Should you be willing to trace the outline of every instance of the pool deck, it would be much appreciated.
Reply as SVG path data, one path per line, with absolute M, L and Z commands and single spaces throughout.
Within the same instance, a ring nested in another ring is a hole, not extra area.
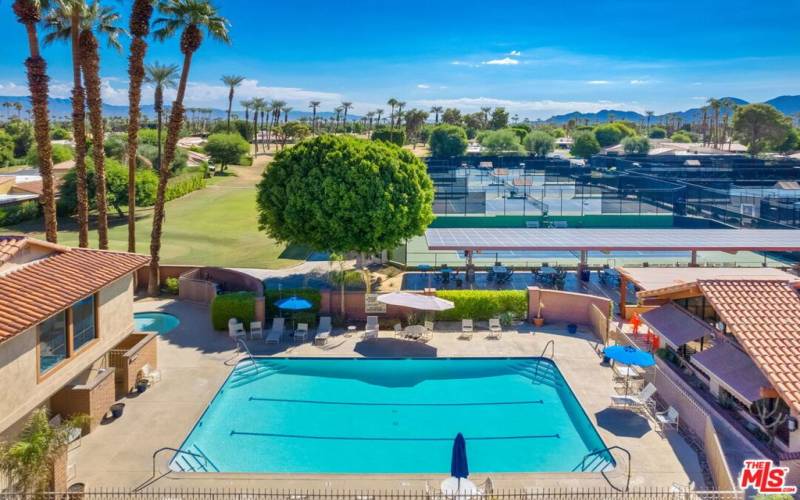
M 312 475 L 171 473 L 161 477 L 170 455 L 167 451 L 159 456 L 157 480 L 152 481 L 152 454 L 161 447 L 179 447 L 238 360 L 233 343 L 226 335 L 211 330 L 208 310 L 205 306 L 179 301 L 146 299 L 135 302 L 135 311 L 164 311 L 181 318 L 180 327 L 159 338 L 159 366 L 163 380 L 142 394 L 127 400 L 123 417 L 100 427 L 82 439 L 80 445 L 70 452 L 70 462 L 75 464 L 75 476 L 70 482 L 84 482 L 88 488 L 111 487 L 134 488 L 147 484 L 146 489 L 195 488 L 290 488 L 324 490 L 347 489 L 424 490 L 426 482 L 436 489 L 443 475 Z M 668 431 L 664 437 L 654 431 L 651 422 L 630 412 L 609 409 L 609 395 L 614 391 L 610 369 L 600 365 L 592 335 L 581 331 L 576 335 L 568 335 L 563 325 L 547 325 L 533 332 L 530 325 L 520 325 L 516 331 L 505 331 L 501 340 L 487 340 L 485 332 L 477 332 L 471 341 L 458 340 L 456 331 L 437 331 L 427 344 L 393 339 L 391 332 L 380 332 L 383 338 L 362 342 L 359 335 L 334 335 L 323 349 L 309 344 L 267 346 L 260 341 L 248 342 L 254 355 L 311 357 L 514 357 L 539 356 L 549 339 L 555 342 L 555 361 L 605 443 L 626 448 L 631 452 L 631 487 L 667 487 L 674 483 L 685 485 L 693 480 L 698 488 L 703 486 L 703 476 L 696 454 L 676 432 Z M 600 473 L 538 473 L 534 474 L 490 474 L 496 489 L 608 487 Z M 616 485 L 624 484 L 624 476 L 619 467 L 608 475 Z M 487 475 L 476 472 L 471 479 L 482 482 Z

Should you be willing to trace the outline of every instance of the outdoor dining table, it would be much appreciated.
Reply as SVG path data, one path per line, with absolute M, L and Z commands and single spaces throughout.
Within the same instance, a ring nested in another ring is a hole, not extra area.
M 500 275 L 509 273 L 507 267 L 503 266 L 493 266 L 492 269 L 493 272 Z
M 638 372 L 633 368 L 629 366 L 620 366 L 615 363 L 614 370 L 615 372 L 624 377 L 636 378 L 640 376 L 639 372 Z
M 425 334 L 426 330 L 423 325 L 408 325 L 403 330 L 406 337 L 413 338 L 420 338 Z
M 468 479 L 464 478 L 459 479 L 455 477 L 450 477 L 441 482 L 441 493 L 447 496 L 458 498 L 464 498 L 472 496 L 478 496 L 480 493 L 476 485 Z

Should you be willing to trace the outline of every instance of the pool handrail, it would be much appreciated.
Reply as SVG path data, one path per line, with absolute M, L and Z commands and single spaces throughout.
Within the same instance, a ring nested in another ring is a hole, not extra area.
M 601 469 L 601 474 L 608 484 L 617 491 L 626 492 L 629 490 L 631 470 L 630 469 L 631 455 L 628 450 L 618 445 L 607 447 L 587 453 L 583 458 L 581 462 L 581 470 L 585 472 L 586 460 L 591 457 L 596 456 L 603 453 L 607 453 L 613 458 L 610 452 L 613 450 L 620 450 L 625 453 L 627 457 L 627 461 L 626 484 L 624 489 L 619 488 L 610 481 L 606 475 L 606 471 Z
M 237 348 L 243 348 L 244 352 L 246 358 L 250 360 L 253 365 L 255 366 L 256 374 L 258 374 L 259 370 L 258 364 L 243 339 L 239 338 L 236 338 Z
M 552 361 L 554 356 L 554 339 L 550 339 L 546 344 L 539 358 L 544 358 L 548 347 L 551 347 L 551 355 L 549 359 Z M 534 377 L 534 382 L 538 374 L 539 365 L 541 364 L 541 359 L 537 362 Z
M 157 464 L 156 459 L 159 454 L 165 451 L 172 451 L 176 453 L 176 457 L 180 454 L 184 454 L 200 459 L 204 460 L 204 467 L 209 464 L 208 458 L 203 455 L 176 448 L 170 447 L 162 447 L 154 452 L 152 456 L 152 477 L 155 478 L 157 471 Z

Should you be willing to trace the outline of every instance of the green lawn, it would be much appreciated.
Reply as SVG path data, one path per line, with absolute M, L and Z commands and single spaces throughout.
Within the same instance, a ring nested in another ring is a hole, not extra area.
M 241 178 L 233 177 L 216 178 L 209 187 L 168 203 L 166 212 L 165 229 L 161 253 L 163 264 L 182 264 L 230 267 L 268 268 L 281 268 L 296 265 L 307 257 L 308 253 L 305 249 L 278 244 L 258 230 L 254 183 L 252 177 Z M 149 241 L 152 224 L 152 209 L 137 211 L 137 249 L 139 253 L 149 253 Z M 125 219 L 120 219 L 112 208 L 110 215 L 111 228 L 109 235 L 111 249 L 127 250 L 127 224 Z M 59 220 L 59 243 L 77 247 L 76 225 L 69 220 Z M 7 228 L 0 228 L 0 233 L 28 233 L 42 238 L 42 221 L 38 220 Z M 96 230 L 90 233 L 90 245 L 97 246 Z

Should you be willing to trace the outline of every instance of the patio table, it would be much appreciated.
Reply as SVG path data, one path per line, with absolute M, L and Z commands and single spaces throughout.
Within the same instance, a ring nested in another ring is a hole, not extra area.
M 410 325 L 404 328 L 404 332 L 406 337 L 412 338 L 414 339 L 422 337 L 425 333 L 426 329 L 423 325 Z
M 629 366 L 620 366 L 615 364 L 614 371 L 621 376 L 625 377 L 636 378 L 640 376 L 639 372 Z
M 471 481 L 465 478 L 459 479 L 454 477 L 450 477 L 441 482 L 441 490 L 443 494 L 452 497 L 463 498 L 473 496 L 478 496 L 479 492 L 477 486 Z
M 507 267 L 503 266 L 494 266 L 493 265 L 492 270 L 495 274 L 503 275 L 501 274 L 507 274 L 508 270 Z

